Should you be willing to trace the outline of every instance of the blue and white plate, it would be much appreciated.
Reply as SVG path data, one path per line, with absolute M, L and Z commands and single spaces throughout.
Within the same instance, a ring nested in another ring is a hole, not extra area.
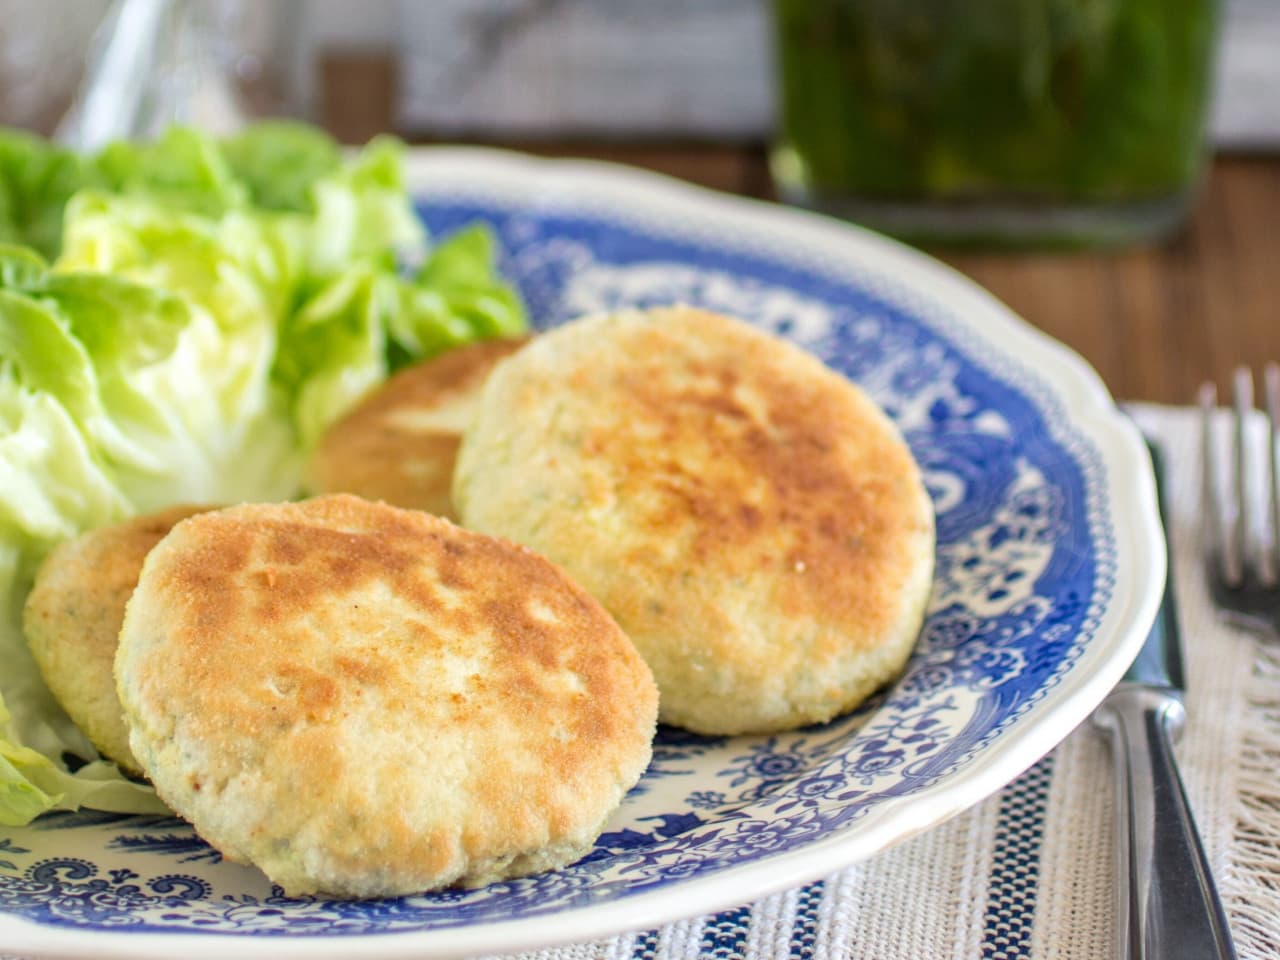
M 1121 677 L 1155 612 L 1165 560 L 1147 457 L 1135 430 L 1117 411 L 1098 379 L 1076 356 L 1028 327 L 974 285 L 923 256 L 870 233 L 804 213 L 725 197 L 647 174 L 604 165 L 540 161 L 491 151 L 440 149 L 415 154 L 411 171 L 424 218 L 439 233 L 479 218 L 494 224 L 506 247 L 506 268 L 520 284 L 540 326 L 617 306 L 686 302 L 734 314 L 795 341 L 861 384 L 901 426 L 925 472 L 937 510 L 938 556 L 930 615 L 911 663 L 898 684 L 856 715 L 822 726 L 769 737 L 705 738 L 671 730 L 659 732 L 653 764 L 588 857 L 564 870 L 473 890 L 356 903 L 285 897 L 255 870 L 224 863 L 179 820 L 86 813 L 51 815 L 24 829 L 0 828 L 0 946 L 17 954 L 100 957 L 440 957 L 504 951 L 589 938 L 733 905 L 821 876 L 932 826 L 996 791 L 1067 735 Z

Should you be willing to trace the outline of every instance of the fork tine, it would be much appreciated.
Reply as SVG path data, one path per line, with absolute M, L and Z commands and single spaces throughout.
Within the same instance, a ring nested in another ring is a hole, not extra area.
M 1230 533 L 1223 505 L 1221 475 L 1214 439 L 1213 421 L 1218 402 L 1217 386 L 1210 381 L 1201 385 L 1198 398 L 1201 414 L 1202 501 L 1206 506 L 1202 522 L 1206 532 L 1211 556 L 1219 577 L 1223 582 L 1234 586 L 1240 583 L 1242 573 L 1240 565 L 1230 545 Z
M 1233 437 L 1234 485 L 1234 502 L 1235 510 L 1231 551 L 1235 578 L 1227 582 L 1235 584 L 1243 582 L 1245 565 L 1250 561 L 1249 538 L 1252 523 L 1253 507 L 1250 500 L 1248 478 L 1251 457 L 1248 448 L 1248 420 L 1254 404 L 1254 385 L 1251 369 L 1242 366 L 1235 369 L 1233 376 L 1234 411 Z
M 1267 436 L 1266 451 L 1269 494 L 1268 501 L 1270 523 L 1269 528 L 1270 539 L 1266 549 L 1262 551 L 1262 575 L 1266 585 L 1275 586 L 1280 579 L 1280 467 L 1277 463 L 1278 443 L 1277 428 L 1280 421 L 1280 364 L 1270 363 L 1264 367 L 1263 373 Z

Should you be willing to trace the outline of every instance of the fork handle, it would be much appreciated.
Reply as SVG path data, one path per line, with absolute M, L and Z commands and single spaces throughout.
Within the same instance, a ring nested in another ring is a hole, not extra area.
M 1180 697 L 1162 688 L 1125 683 L 1111 693 L 1094 714 L 1095 721 L 1110 737 L 1117 779 L 1119 914 L 1119 957 L 1125 960 L 1232 960 L 1236 957 L 1225 914 L 1189 807 L 1172 748 L 1172 738 L 1180 731 L 1186 715 Z

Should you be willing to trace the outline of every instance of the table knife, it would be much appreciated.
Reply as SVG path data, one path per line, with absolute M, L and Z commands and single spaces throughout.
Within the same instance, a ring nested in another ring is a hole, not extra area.
M 1149 441 L 1169 562 L 1163 599 L 1155 621 L 1133 665 L 1095 713 L 1093 722 L 1109 735 L 1117 779 L 1118 871 L 1117 957 L 1127 960 L 1212 960 L 1236 957 L 1226 918 L 1183 786 L 1171 744 L 1185 723 L 1183 661 L 1164 493 L 1164 463 L 1159 449 Z

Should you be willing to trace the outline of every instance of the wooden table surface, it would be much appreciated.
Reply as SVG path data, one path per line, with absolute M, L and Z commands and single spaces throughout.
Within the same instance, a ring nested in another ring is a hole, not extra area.
M 1082 354 L 1099 373 L 1117 399 L 1192 404 L 1199 383 L 1212 378 L 1225 392 L 1234 366 L 1280 359 L 1280 156 L 1276 157 L 1220 157 L 1214 162 L 1194 215 L 1181 234 L 1160 245 L 1117 252 L 1017 253 L 935 249 L 929 251 L 986 287 L 1025 319 Z M 504 144 L 543 155 L 591 157 L 639 165 L 729 192 L 760 198 L 773 197 L 763 149 L 756 145 L 533 143 Z

